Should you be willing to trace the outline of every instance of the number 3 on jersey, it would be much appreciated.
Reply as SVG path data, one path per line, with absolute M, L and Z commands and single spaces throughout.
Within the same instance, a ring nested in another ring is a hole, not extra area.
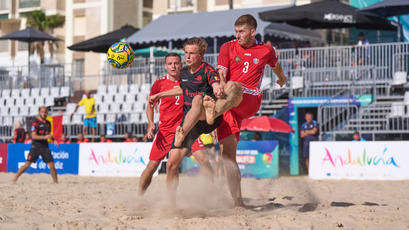
M 180 96 L 176 96 L 176 100 L 175 105 L 179 105 Z
M 248 71 L 249 66 L 249 62 L 244 62 L 244 64 L 243 73 L 247 73 Z

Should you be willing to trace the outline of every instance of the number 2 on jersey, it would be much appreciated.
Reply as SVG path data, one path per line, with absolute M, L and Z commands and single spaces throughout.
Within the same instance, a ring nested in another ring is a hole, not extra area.
M 179 105 L 180 96 L 176 96 L 176 100 L 175 105 Z
M 243 73 L 247 73 L 248 71 L 249 66 L 249 62 L 244 62 L 244 64 Z

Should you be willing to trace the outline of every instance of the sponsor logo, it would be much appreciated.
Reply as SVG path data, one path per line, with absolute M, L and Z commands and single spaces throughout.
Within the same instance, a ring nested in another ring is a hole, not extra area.
M 259 59 L 258 58 L 254 58 L 253 60 L 254 64 L 258 64 L 259 63 Z
M 243 55 L 247 56 L 251 56 L 251 53 L 246 53 Z
M 252 155 L 238 155 L 240 156 L 236 156 L 236 160 L 238 164 L 254 164 L 256 161 L 256 157 Z
M 264 153 L 262 157 L 264 164 L 268 165 L 271 164 L 272 160 L 273 157 L 271 153 Z
M 185 79 L 181 79 L 182 82 L 187 82 L 189 80 Z
M 195 80 L 199 81 L 203 80 L 202 79 L 201 75 L 199 75 L 195 77 Z
M 353 23 L 353 15 L 345 15 L 339 14 L 327 13 L 329 14 L 324 14 L 324 20 L 331 21 L 337 21 L 345 23 Z
M 240 62 L 241 58 L 238 56 L 237 55 L 234 59 L 236 63 Z

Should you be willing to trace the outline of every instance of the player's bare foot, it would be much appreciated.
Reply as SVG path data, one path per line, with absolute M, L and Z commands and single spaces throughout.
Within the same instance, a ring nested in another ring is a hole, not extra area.
M 203 100 L 203 104 L 205 111 L 206 117 L 206 121 L 209 125 L 213 125 L 214 124 L 215 114 L 215 106 L 216 104 L 213 98 L 207 95 L 206 94 Z
M 181 146 L 183 142 L 185 137 L 184 132 L 181 126 L 179 126 L 176 128 L 175 139 L 175 144 L 174 142 L 175 147 L 181 147 Z

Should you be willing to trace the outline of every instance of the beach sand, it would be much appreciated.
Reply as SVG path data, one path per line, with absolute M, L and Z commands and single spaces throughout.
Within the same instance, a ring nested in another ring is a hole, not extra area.
M 155 177 L 145 196 L 141 198 L 135 195 L 139 178 L 82 177 L 71 175 L 59 175 L 60 184 L 53 184 L 50 176 L 46 174 L 23 174 L 16 184 L 10 183 L 14 174 L 8 173 L 0 173 L 1 193 L 0 198 L 0 230 L 33 229 L 149 229 L 191 229 L 195 230 L 236 229 L 401 229 L 409 229 L 409 181 L 348 181 L 342 180 L 322 181 L 312 180 L 307 177 L 281 177 L 277 179 L 243 179 L 242 184 L 243 195 L 247 208 L 234 208 L 224 179 L 217 179 L 212 187 L 199 177 L 189 177 L 181 174 L 178 195 L 178 206 L 176 210 L 169 209 L 166 202 L 166 178 L 164 174 Z

